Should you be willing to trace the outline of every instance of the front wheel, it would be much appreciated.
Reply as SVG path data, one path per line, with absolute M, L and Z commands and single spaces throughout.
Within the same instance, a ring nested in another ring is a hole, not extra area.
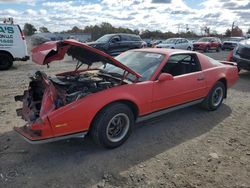
M 225 85 L 221 82 L 219 80 L 211 90 L 206 98 L 202 103 L 202 107 L 206 109 L 211 111 L 215 110 L 219 108 L 224 98 L 226 92 L 226 88 Z
M 7 70 L 11 68 L 13 64 L 13 60 L 12 59 L 9 55 L 5 54 L 0 54 L 0 70 Z
M 221 51 L 221 47 L 220 46 L 216 48 L 216 52 L 220 52 Z
M 206 46 L 204 50 L 204 52 L 208 52 L 209 50 L 209 46 Z
M 134 115 L 131 110 L 127 105 L 120 103 L 115 103 L 111 105 L 110 105 L 105 108 L 98 114 L 93 123 L 91 129 L 91 134 L 93 139 L 96 144 L 101 145 L 107 148 L 115 148 L 119 146 L 125 142 L 127 140 L 131 133 L 134 125 Z

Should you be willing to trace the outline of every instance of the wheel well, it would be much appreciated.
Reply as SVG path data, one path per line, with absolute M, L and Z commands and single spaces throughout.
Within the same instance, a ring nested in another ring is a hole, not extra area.
M 225 99 L 227 96 L 227 80 L 224 78 L 219 79 L 221 80 L 217 80 L 223 83 L 225 87 Z
M 5 54 L 9 56 L 12 60 L 13 62 L 14 58 L 10 52 L 2 50 L 0 50 L 0 55 L 3 54 Z
M 136 104 L 133 102 L 129 100 L 116 100 L 118 101 L 114 101 L 110 103 L 109 103 L 104 106 L 97 112 L 92 121 L 94 121 L 95 118 L 97 118 L 95 117 L 99 115 L 104 108 L 106 108 L 111 105 L 115 103 L 121 103 L 127 105 L 132 111 L 135 118 L 136 119 L 139 113 L 139 110 Z
M 91 122 L 89 130 L 91 130 L 93 122 L 94 122 L 96 118 L 103 110 L 104 109 L 111 105 L 115 103 L 121 103 L 127 105 L 132 111 L 134 115 L 135 121 L 139 113 L 139 110 L 136 104 L 133 102 L 129 100 L 118 100 L 107 104 L 100 109 L 95 115 Z

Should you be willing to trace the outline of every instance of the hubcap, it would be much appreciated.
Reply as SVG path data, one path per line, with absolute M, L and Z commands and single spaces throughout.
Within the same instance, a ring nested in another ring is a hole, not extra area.
M 112 142 L 118 142 L 122 140 L 126 135 L 129 129 L 129 126 L 130 122 L 129 118 L 126 114 L 122 113 L 118 113 L 120 114 L 116 114 L 109 122 L 106 131 L 107 138 Z
M 223 89 L 220 87 L 219 87 L 215 89 L 212 96 L 212 102 L 213 106 L 217 107 L 221 102 L 223 98 Z

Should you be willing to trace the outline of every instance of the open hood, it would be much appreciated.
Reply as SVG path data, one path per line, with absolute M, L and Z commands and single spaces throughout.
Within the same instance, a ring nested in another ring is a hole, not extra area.
M 32 49 L 32 61 L 33 61 L 38 64 L 43 65 L 51 63 L 52 61 L 61 60 L 63 59 L 66 53 L 79 61 L 84 64 L 91 66 L 93 63 L 98 62 L 108 63 L 116 66 L 134 75 L 138 78 L 142 76 L 141 75 L 131 69 L 118 61 L 109 55 L 101 51 L 84 44 L 72 39 L 68 39 L 70 40 L 59 41 L 55 41 L 47 42 L 36 47 Z

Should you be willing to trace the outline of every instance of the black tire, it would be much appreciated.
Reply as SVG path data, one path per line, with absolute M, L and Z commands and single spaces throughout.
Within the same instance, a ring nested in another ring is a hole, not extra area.
M 221 47 L 219 45 L 216 49 L 216 52 L 220 52 L 221 51 Z
M 186 49 L 190 51 L 193 49 L 190 47 L 190 46 Z
M 218 81 L 210 91 L 208 95 L 202 103 L 201 106 L 206 109 L 210 111 L 213 111 L 219 108 L 221 104 L 222 103 L 226 93 L 226 86 L 220 81 Z
M 126 105 L 121 103 L 114 103 L 104 108 L 95 118 L 92 124 L 91 128 L 90 133 L 94 142 L 97 144 L 110 149 L 118 147 L 126 141 L 132 132 L 134 125 L 134 119 L 135 121 L 134 115 L 130 108 Z M 113 134 L 117 134 L 117 130 L 118 131 L 118 135 L 111 135 Z M 122 118 L 118 120 L 117 118 Z M 114 121 L 116 120 L 117 122 Z
M 9 55 L 8 54 L 0 53 L 0 70 L 7 70 L 11 68 L 13 64 L 13 58 Z
M 204 50 L 204 52 L 208 52 L 209 50 L 209 46 L 206 46 Z

